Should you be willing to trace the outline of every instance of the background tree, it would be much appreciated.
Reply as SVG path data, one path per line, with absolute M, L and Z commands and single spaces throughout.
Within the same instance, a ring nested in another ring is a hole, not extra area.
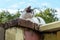
M 54 9 L 50 8 L 46 8 L 44 11 L 40 11 L 39 13 L 34 16 L 37 17 L 42 17 L 45 21 L 46 23 L 55 22 L 53 21 L 58 21 L 58 19 L 56 15 L 58 15 L 54 13 L 58 12 Z
M 0 12 L 0 23 L 4 23 L 8 21 L 19 17 L 20 15 L 19 9 L 15 14 L 12 14 L 7 11 L 4 11 Z
M 20 13 L 19 8 L 18 10 L 13 16 L 12 15 L 13 19 L 20 17 L 21 14 Z

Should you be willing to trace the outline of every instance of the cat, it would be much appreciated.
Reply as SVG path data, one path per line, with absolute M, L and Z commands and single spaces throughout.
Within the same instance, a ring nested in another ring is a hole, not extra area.
M 44 25 L 45 23 L 45 21 L 40 17 L 34 17 L 34 10 L 30 8 L 32 7 L 30 6 L 26 8 L 25 9 L 21 15 L 20 18 L 26 20 L 28 20 L 39 25 Z

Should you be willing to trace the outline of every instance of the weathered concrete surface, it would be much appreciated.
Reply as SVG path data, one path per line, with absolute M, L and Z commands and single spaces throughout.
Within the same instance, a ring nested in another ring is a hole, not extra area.
M 21 19 L 17 18 L 18 19 L 11 20 L 5 23 L 1 24 L 0 25 L 2 27 L 5 29 L 11 28 L 14 27 L 21 27 L 30 28 L 30 29 L 39 31 L 39 27 L 41 27 L 39 25 L 28 20 Z

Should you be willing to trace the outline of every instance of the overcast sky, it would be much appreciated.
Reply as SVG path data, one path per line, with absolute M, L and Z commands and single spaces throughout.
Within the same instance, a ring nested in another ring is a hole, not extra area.
M 60 0 L 0 0 L 0 9 L 9 10 L 11 12 L 16 12 L 18 8 L 19 9 L 23 9 L 26 8 L 26 7 L 31 5 L 33 9 L 35 7 L 40 7 L 41 8 L 45 6 L 56 9 L 58 12 L 57 13 L 59 18 L 60 16 Z

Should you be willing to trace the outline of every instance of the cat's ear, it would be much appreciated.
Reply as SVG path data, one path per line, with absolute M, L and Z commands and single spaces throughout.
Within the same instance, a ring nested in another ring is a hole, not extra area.
M 29 7 L 25 7 L 27 8 L 31 8 L 31 6 L 27 6 Z

